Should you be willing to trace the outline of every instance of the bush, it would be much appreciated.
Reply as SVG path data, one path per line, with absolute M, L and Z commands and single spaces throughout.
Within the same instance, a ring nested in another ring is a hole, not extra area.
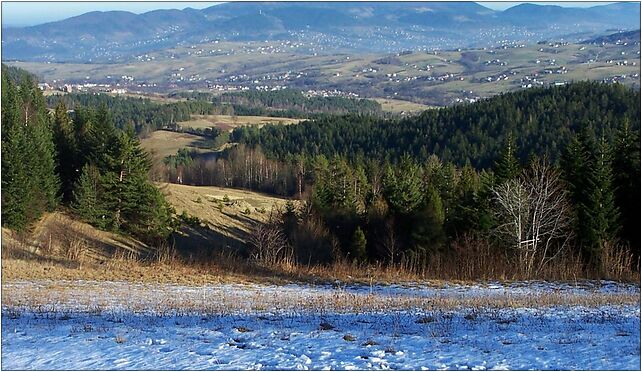
M 186 211 L 184 211 L 179 215 L 179 219 L 188 225 L 192 227 L 196 227 L 200 226 L 201 222 L 201 220 L 196 216 L 191 216 L 186 213 Z

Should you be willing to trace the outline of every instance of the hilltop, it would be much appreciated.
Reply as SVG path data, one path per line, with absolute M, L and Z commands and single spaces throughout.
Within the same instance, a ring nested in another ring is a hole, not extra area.
M 312 2 L 262 3 L 242 2 L 216 5 L 205 9 L 157 10 L 141 14 L 121 11 L 92 12 L 60 21 L 29 27 L 3 28 L 3 59 L 8 60 L 108 63 L 130 61 L 151 51 L 213 41 L 243 41 L 288 40 L 309 54 L 343 51 L 397 52 L 410 49 L 473 47 L 489 47 L 506 41 L 517 42 L 534 42 L 545 39 L 570 36 L 574 40 L 611 29 L 628 30 L 639 28 L 639 3 L 621 3 L 585 8 L 570 8 L 547 5 L 522 4 L 503 11 L 495 11 L 473 2 L 349 2 L 343 4 Z

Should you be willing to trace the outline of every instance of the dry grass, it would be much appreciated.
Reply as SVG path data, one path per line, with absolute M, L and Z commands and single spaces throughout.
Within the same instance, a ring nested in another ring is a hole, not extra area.
M 223 241 L 230 241 L 244 244 L 249 233 L 256 224 L 266 222 L 272 209 L 283 205 L 287 200 L 251 191 L 211 186 L 194 186 L 174 184 L 160 184 L 159 187 L 179 215 L 184 212 L 199 219 L 206 228 L 204 233 L 201 229 L 198 233 L 208 234 L 209 244 L 224 246 L 230 244 Z M 192 231 L 185 231 L 187 235 L 197 233 Z M 200 244 L 208 244 L 204 242 Z
M 399 113 L 403 112 L 410 113 L 419 112 L 430 109 L 435 107 L 426 105 L 413 102 L 395 99 L 381 98 L 373 99 L 381 105 L 382 111 L 394 113 Z
M 477 313 L 485 310 L 514 308 L 529 308 L 534 309 L 561 306 L 580 306 L 593 308 L 606 305 L 634 305 L 640 302 L 639 293 L 602 293 L 596 292 L 576 293 L 560 291 L 547 293 L 524 293 L 518 294 L 506 292 L 491 295 L 450 293 L 419 296 L 401 294 L 395 295 L 350 292 L 340 289 L 317 291 L 286 291 L 254 286 L 218 287 L 198 287 L 192 288 L 151 285 L 133 286 L 127 283 L 112 283 L 107 285 L 100 283 L 51 282 L 47 283 L 21 283 L 3 286 L 2 299 L 3 306 L 16 309 L 38 309 L 51 312 L 66 312 L 65 304 L 70 304 L 77 311 L 101 312 L 116 309 L 120 311 L 145 312 L 152 311 L 159 314 L 186 314 L 193 313 L 226 314 L 240 312 L 272 311 L 291 312 L 307 311 L 318 312 L 365 312 L 414 310 L 433 311 L 467 309 L 471 311 L 469 318 L 473 320 Z
M 210 148 L 211 144 L 209 140 L 203 137 L 190 134 L 161 130 L 151 132 L 150 136 L 141 140 L 142 147 L 150 153 L 154 159 L 161 160 L 170 155 L 175 155 L 179 149 L 187 148 L 188 150 L 203 153 L 213 152 L 214 150 Z
M 282 124 L 287 125 L 300 123 L 301 119 L 297 119 L 281 117 L 255 116 L 243 116 L 221 115 L 192 115 L 190 120 L 177 123 L 186 128 L 217 128 L 223 131 L 232 131 L 235 127 L 250 125 L 257 125 L 260 127 L 267 124 Z
M 61 213 L 47 214 L 29 234 L 17 234 L 6 229 L 2 229 L 2 281 L 29 280 L 75 280 L 120 281 L 143 283 L 170 283 L 186 285 L 200 285 L 216 283 L 268 283 L 281 284 L 295 282 L 318 283 L 360 283 L 368 285 L 413 282 L 435 285 L 441 285 L 444 281 L 464 283 L 488 280 L 513 280 L 534 279 L 521 276 L 509 259 L 494 250 L 484 241 L 463 240 L 460 246 L 454 246 L 449 257 L 434 257 L 422 268 L 401 264 L 392 266 L 380 264 L 358 265 L 339 260 L 331 265 L 302 265 L 289 262 L 261 265 L 240 256 L 237 251 L 228 247 L 234 238 L 242 239 L 252 226 L 269 218 L 269 213 L 252 212 L 249 216 L 243 213 L 244 204 L 240 203 L 235 207 L 232 203 L 242 201 L 252 206 L 270 206 L 284 201 L 251 192 L 211 187 L 197 187 L 169 184 L 170 200 L 180 212 L 182 207 L 206 221 L 211 228 L 185 231 L 176 244 L 157 247 L 150 247 L 132 239 L 95 229 L 89 225 L 76 221 Z M 539 279 L 552 279 L 570 282 L 593 276 L 585 271 L 578 257 L 568 255 L 549 266 Z M 639 273 L 625 267 L 631 264 L 619 248 L 608 251 L 604 263 L 609 273 L 594 277 L 639 282 Z M 228 200 L 223 212 L 215 208 L 208 198 Z M 205 240 L 196 240 L 196 234 L 202 238 L 203 230 L 209 233 Z M 189 246 L 190 239 L 196 246 Z

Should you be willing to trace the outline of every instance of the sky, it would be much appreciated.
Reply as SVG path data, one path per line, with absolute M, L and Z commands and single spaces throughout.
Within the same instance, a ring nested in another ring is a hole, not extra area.
M 221 2 L 195 2 L 191 1 L 179 2 L 100 2 L 68 1 L 64 2 L 54 1 L 2 1 L 2 26 L 28 26 L 60 20 L 93 11 L 125 10 L 135 13 L 141 13 L 158 9 L 183 9 L 187 7 L 198 9 L 208 8 Z M 495 10 L 503 10 L 524 2 L 478 2 L 482 5 Z M 546 2 L 550 4 L 564 6 L 585 7 L 606 4 L 610 2 Z

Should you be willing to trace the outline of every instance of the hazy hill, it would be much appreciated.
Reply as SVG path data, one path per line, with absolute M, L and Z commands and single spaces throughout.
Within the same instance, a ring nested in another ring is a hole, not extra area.
M 626 43 L 630 44 L 635 43 L 640 43 L 641 37 L 641 32 L 639 29 L 632 31 L 624 32 L 620 32 L 607 35 L 601 36 L 587 40 L 581 43 L 588 44 L 599 44 L 606 43 L 604 44 Z
M 610 29 L 629 30 L 639 28 L 640 3 L 622 3 L 586 8 L 565 8 L 549 5 L 522 4 L 501 12 L 492 10 L 473 2 L 385 2 L 307 3 L 303 2 L 271 3 L 224 3 L 201 10 L 188 8 L 181 10 L 158 10 L 140 14 L 118 11 L 88 13 L 60 21 L 29 27 L 3 29 L 3 60 L 107 62 L 128 60 L 137 54 L 188 43 L 198 43 L 216 39 L 229 40 L 254 40 L 277 39 L 296 40 L 315 43 L 330 51 L 340 49 L 392 52 L 410 49 L 451 48 L 495 45 L 506 40 L 527 42 L 573 34 L 583 34 L 582 40 Z

